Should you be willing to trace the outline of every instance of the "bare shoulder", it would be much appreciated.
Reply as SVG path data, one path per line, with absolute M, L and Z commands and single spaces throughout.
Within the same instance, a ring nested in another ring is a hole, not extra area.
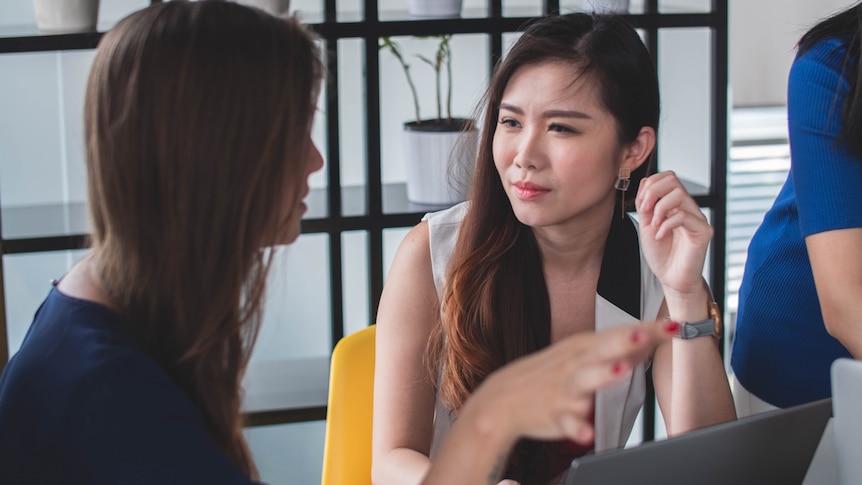
M 399 321 L 403 323 L 417 323 L 431 319 L 438 308 L 438 300 L 434 283 L 430 251 L 428 223 L 423 221 L 409 231 L 400 244 L 385 283 L 378 313 L 378 323 L 386 324 L 387 320 Z

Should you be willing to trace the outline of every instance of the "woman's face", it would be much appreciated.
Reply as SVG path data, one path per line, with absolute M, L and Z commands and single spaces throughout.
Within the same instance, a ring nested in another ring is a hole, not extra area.
M 623 160 L 623 151 L 618 140 L 616 119 L 601 105 L 598 88 L 589 76 L 578 77 L 580 72 L 571 65 L 557 62 L 545 62 L 519 68 L 510 79 L 503 93 L 493 144 L 494 162 L 515 214 L 522 223 L 537 228 L 564 226 L 578 227 L 581 223 L 606 219 L 614 204 L 614 184 Z
M 289 244 L 295 241 L 299 236 L 301 232 L 301 220 L 304 214 L 308 210 L 306 204 L 300 200 L 300 202 L 295 204 L 292 199 L 285 202 L 286 206 L 285 209 L 287 213 L 284 218 L 284 231 L 279 243 L 284 244 Z M 307 155 L 303 161 L 304 165 L 303 175 L 304 182 L 301 186 L 301 199 L 304 199 L 308 194 L 310 190 L 308 180 L 311 174 L 321 169 L 324 163 L 322 156 L 309 134 L 307 142 L 308 148 Z

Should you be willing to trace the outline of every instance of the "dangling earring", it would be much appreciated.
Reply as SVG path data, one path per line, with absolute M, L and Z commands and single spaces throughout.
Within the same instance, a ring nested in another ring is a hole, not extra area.
M 630 185 L 631 170 L 626 167 L 622 167 L 619 171 L 618 177 L 614 185 L 615 189 L 621 192 L 622 201 L 621 204 L 621 218 L 625 218 L 625 195 Z

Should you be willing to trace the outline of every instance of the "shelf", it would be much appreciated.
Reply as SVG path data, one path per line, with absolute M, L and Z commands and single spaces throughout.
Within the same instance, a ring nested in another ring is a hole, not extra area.
M 328 393 L 330 357 L 315 358 L 257 362 L 250 363 L 243 381 L 245 393 L 242 410 L 245 415 L 247 427 L 325 419 Z
M 373 38 L 386 36 L 437 35 L 448 33 L 459 34 L 516 32 L 534 16 L 525 11 L 523 17 L 511 16 L 492 18 L 483 16 L 471 17 L 472 11 L 468 8 L 465 15 L 458 18 L 436 19 L 409 19 L 405 11 L 384 11 L 379 14 L 380 20 L 369 21 L 359 20 L 359 13 L 354 22 L 348 19 L 335 22 L 325 22 L 317 15 L 302 16 L 304 20 L 325 39 L 332 40 L 347 38 Z M 98 32 L 59 34 L 40 33 L 35 25 L 19 26 L 0 26 L 0 53 L 30 52 L 93 49 L 110 25 L 100 25 Z M 636 27 L 649 28 L 717 27 L 713 13 L 689 13 L 646 14 L 632 13 L 627 15 Z M 516 15 L 521 10 L 515 10 Z
M 104 31 L 61 34 L 39 32 L 35 24 L 29 25 L 0 26 L 0 53 L 29 52 L 91 49 L 95 48 Z M 106 30 L 110 26 L 104 26 Z
M 56 204 L 32 206 L 4 207 L 0 211 L 2 222 L 3 254 L 80 249 L 86 246 L 86 237 L 90 230 L 87 208 L 85 202 L 74 202 L 66 204 Z M 305 199 L 309 208 L 302 220 L 302 233 L 313 233 L 364 229 L 372 226 L 385 227 L 403 227 L 415 225 L 425 213 L 443 209 L 448 206 L 425 205 L 413 203 L 407 200 L 405 183 L 382 185 L 383 214 L 374 216 L 367 212 L 366 190 L 365 186 L 350 186 L 342 188 L 341 197 L 343 210 L 340 216 L 330 215 L 327 202 L 328 189 L 313 189 Z
M 343 186 L 341 194 L 342 212 L 340 216 L 328 214 L 327 189 L 313 189 L 305 199 L 308 209 L 302 221 L 302 233 L 338 232 L 364 229 L 373 226 L 385 228 L 393 227 L 407 227 L 417 224 L 426 213 L 445 209 L 449 205 L 428 205 L 411 202 L 407 199 L 405 183 L 382 185 L 382 215 L 370 215 L 367 210 L 366 186 Z M 74 203 L 32 206 L 4 207 L 0 211 L 2 222 L 3 254 L 9 254 L 80 249 L 86 247 L 86 237 L 90 230 L 86 205 L 83 201 Z M 683 185 L 695 198 L 701 206 L 711 206 L 708 187 L 683 179 Z

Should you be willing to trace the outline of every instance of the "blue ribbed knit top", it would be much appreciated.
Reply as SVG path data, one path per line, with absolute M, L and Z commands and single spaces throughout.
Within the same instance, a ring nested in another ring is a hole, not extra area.
M 841 73 L 845 55 L 844 40 L 828 39 L 818 43 L 795 59 L 790 72 L 788 86 L 788 119 L 791 154 L 791 169 L 783 187 L 751 241 L 739 296 L 739 310 L 731 360 L 735 376 L 745 388 L 764 401 L 780 407 L 787 407 L 831 396 L 829 367 L 836 358 L 851 356 L 843 346 L 826 332 L 804 240 L 808 235 L 831 230 L 862 227 L 862 161 L 853 158 L 835 142 L 840 131 L 841 108 L 849 86 Z

